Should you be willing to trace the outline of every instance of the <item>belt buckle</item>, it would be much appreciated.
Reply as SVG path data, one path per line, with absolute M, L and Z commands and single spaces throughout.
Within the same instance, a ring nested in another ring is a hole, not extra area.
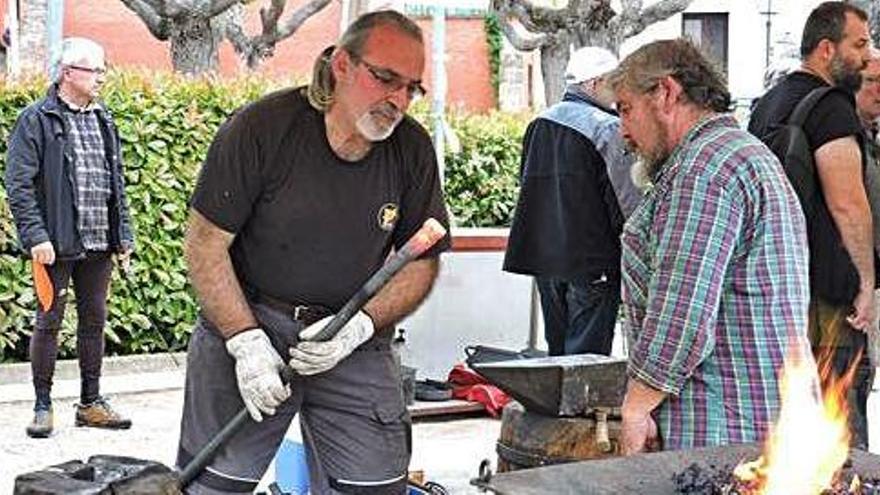
M 295 305 L 292 311 L 294 320 L 301 321 L 305 315 L 304 312 L 308 311 L 309 307 L 305 305 Z

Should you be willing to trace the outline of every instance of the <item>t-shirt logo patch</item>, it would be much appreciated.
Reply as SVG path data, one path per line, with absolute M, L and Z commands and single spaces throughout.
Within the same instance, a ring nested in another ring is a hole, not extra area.
M 379 228 L 385 231 L 391 231 L 396 224 L 399 216 L 399 208 L 397 204 L 393 203 L 386 203 L 378 210 L 377 219 Z

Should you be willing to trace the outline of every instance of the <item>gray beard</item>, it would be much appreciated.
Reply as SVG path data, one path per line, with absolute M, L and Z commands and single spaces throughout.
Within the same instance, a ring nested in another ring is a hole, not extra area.
M 648 191 L 653 185 L 656 174 L 660 164 L 653 162 L 642 156 L 638 156 L 635 162 L 631 165 L 630 174 L 632 180 L 636 187 L 642 191 Z
M 368 141 L 375 142 L 382 141 L 390 137 L 397 126 L 402 120 L 403 113 L 391 108 L 385 108 L 378 110 L 366 111 L 356 122 L 356 126 L 358 130 Z

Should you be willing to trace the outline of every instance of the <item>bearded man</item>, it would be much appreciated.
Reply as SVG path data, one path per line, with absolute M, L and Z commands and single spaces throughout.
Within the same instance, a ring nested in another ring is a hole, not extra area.
M 873 324 L 875 315 L 874 294 L 875 282 L 872 217 L 863 175 L 865 168 L 865 138 L 852 93 L 859 89 L 863 71 L 869 59 L 870 39 L 867 14 L 856 6 L 842 2 L 825 2 L 812 11 L 805 24 L 801 45 L 802 63 L 800 69 L 788 75 L 762 97 L 755 106 L 748 130 L 763 140 L 788 120 L 796 105 L 815 90 L 832 86 L 841 89 L 829 92 L 818 101 L 804 122 L 803 129 L 813 154 L 819 194 L 815 204 L 805 205 L 805 211 L 815 211 L 807 221 L 811 254 L 809 332 L 814 354 L 820 360 L 827 360 L 838 377 L 852 367 L 865 368 L 866 330 Z M 867 375 L 860 372 L 848 395 L 853 446 L 867 448 Z
M 239 110 L 219 131 L 209 151 L 194 192 L 185 248 L 191 279 L 202 309 L 189 345 L 184 408 L 177 464 L 184 466 L 244 406 L 255 420 L 238 432 L 187 489 L 188 493 L 253 493 L 295 415 L 299 413 L 307 453 L 311 493 L 405 493 L 411 448 L 411 427 L 390 345 L 393 325 L 416 308 L 429 292 L 437 273 L 439 252 L 450 247 L 448 236 L 421 257 L 406 266 L 328 342 L 309 341 L 383 263 L 391 250 L 401 248 L 430 216 L 448 225 L 434 150 L 427 132 L 405 113 L 413 99 L 421 95 L 425 53 L 421 30 L 413 21 L 394 11 L 374 11 L 355 20 L 338 43 L 319 54 L 310 86 L 279 91 Z M 284 384 L 279 373 L 286 362 L 298 373 L 290 383 Z M 298 334 L 300 343 L 290 347 Z
M 742 130 L 728 111 L 731 100 L 722 76 L 687 40 L 664 40 L 645 45 L 627 57 L 610 77 L 620 114 L 622 135 L 641 157 L 651 188 L 624 226 L 622 237 L 622 271 L 624 326 L 629 342 L 628 384 L 622 408 L 622 447 L 625 455 L 642 451 L 657 441 L 668 450 L 762 441 L 780 410 L 778 375 L 786 356 L 796 354 L 810 357 L 806 334 L 808 295 L 808 259 L 805 220 L 795 193 L 774 154 L 755 137 Z

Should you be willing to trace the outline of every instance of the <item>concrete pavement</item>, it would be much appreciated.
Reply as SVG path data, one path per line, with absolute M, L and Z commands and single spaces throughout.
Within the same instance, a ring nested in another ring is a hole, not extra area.
M 32 396 L 29 367 L 25 365 L 0 365 L 0 493 L 11 493 L 16 475 L 74 459 L 86 460 L 90 455 L 101 454 L 123 455 L 159 461 L 170 466 L 174 462 L 183 398 L 184 357 L 178 354 L 147 357 L 107 358 L 105 366 L 105 376 L 102 382 L 102 392 L 109 396 L 114 407 L 130 417 L 134 423 L 130 430 L 114 431 L 74 427 L 74 403 L 78 400 L 79 384 L 75 362 L 59 362 L 53 397 L 56 430 L 48 439 L 30 439 L 23 430 L 31 418 Z M 500 430 L 500 421 L 482 416 L 415 422 L 413 430 L 413 454 L 410 469 L 424 471 L 427 479 L 441 483 L 453 494 L 479 493 L 467 483 L 476 473 L 481 459 L 488 458 L 495 462 L 494 446 Z M 293 426 L 288 436 L 298 438 L 298 426 Z M 275 479 L 271 467 L 266 479 Z

